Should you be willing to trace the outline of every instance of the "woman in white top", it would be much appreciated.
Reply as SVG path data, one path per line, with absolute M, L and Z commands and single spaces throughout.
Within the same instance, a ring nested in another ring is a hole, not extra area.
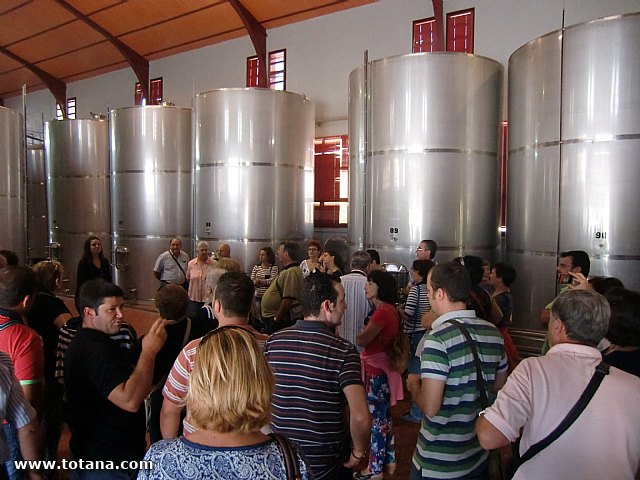
M 308 252 L 309 258 L 301 262 L 300 266 L 303 276 L 306 277 L 312 272 L 319 266 L 319 259 L 322 252 L 322 244 L 317 240 L 314 239 L 309 242 L 308 247 Z
M 192 317 L 196 314 L 204 304 L 206 297 L 206 281 L 208 272 L 215 267 L 216 263 L 209 255 L 209 248 L 208 243 L 204 241 L 200 241 L 197 245 L 197 257 L 188 262 L 186 273 L 186 278 L 189 282 L 188 294 L 189 296 L 189 308 L 186 316 Z

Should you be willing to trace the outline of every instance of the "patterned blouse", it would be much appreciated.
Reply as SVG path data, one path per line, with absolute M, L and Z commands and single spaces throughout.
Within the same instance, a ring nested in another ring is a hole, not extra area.
M 230 480 L 249 480 L 262 479 L 287 480 L 283 455 L 277 443 L 270 439 L 260 444 L 240 447 L 214 447 L 197 444 L 182 437 L 177 439 L 163 440 L 152 445 L 145 456 L 145 460 L 153 462 L 153 469 L 140 469 L 138 480 L 164 480 L 187 479 Z M 306 463 L 299 451 L 295 446 L 302 480 L 309 480 L 311 475 Z

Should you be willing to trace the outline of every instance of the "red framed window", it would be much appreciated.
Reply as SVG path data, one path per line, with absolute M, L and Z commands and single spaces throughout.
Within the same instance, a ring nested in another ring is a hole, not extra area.
M 257 56 L 247 57 L 246 74 L 246 87 L 261 87 L 259 79 L 259 60 Z
M 268 77 L 269 87 L 273 90 L 286 90 L 286 49 L 274 51 L 269 53 L 269 62 Z M 247 57 L 246 72 L 246 87 L 264 87 L 260 84 L 259 73 L 259 59 L 257 56 Z
M 447 13 L 447 31 L 446 50 L 453 52 L 473 53 L 474 49 L 474 8 L 470 9 Z
M 69 119 L 76 119 L 77 104 L 76 97 L 72 97 L 67 100 L 67 107 L 66 105 L 67 117 Z M 56 120 L 63 120 L 62 112 L 59 105 L 56 103 Z
M 433 51 L 435 36 L 435 17 L 413 21 L 412 49 L 412 53 L 427 52 L 431 52 Z
M 348 171 L 349 162 L 348 147 L 348 136 L 321 137 L 315 139 L 314 198 L 314 226 L 320 228 L 342 228 L 347 226 L 349 172 Z
M 163 78 L 161 77 L 150 80 L 150 88 L 149 92 L 150 96 L 150 100 L 146 102 L 146 105 L 157 105 L 162 104 L 163 100 Z M 135 86 L 134 97 L 134 105 L 143 105 L 143 94 L 140 82 L 136 82 Z
M 269 53 L 269 87 L 273 90 L 286 90 L 286 49 L 274 51 Z

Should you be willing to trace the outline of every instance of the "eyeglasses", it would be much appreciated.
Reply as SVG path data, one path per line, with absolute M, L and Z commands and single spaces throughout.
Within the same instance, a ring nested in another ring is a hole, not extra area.
M 426 251 L 428 250 L 426 248 L 417 247 L 416 250 L 417 251 L 421 251 L 419 252 Z

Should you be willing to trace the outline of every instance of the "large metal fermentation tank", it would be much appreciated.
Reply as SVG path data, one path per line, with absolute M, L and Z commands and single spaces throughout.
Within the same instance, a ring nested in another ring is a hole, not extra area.
M 289 240 L 301 242 L 312 237 L 313 223 L 314 103 L 303 95 L 288 92 L 263 89 L 222 89 L 198 94 L 195 100 L 196 117 L 195 122 L 195 239 L 208 241 L 213 249 L 220 241 L 231 245 L 231 256 L 239 260 L 247 272 L 256 263 L 259 250 L 264 246 L 276 247 L 280 241 Z
M 169 106 L 138 106 L 111 110 L 110 115 L 112 178 L 112 232 L 114 259 L 114 281 L 122 287 L 129 299 L 151 299 L 159 285 L 153 281 L 152 272 L 157 256 L 168 249 L 171 238 L 176 237 L 182 239 L 184 251 L 191 252 L 192 226 L 192 109 Z
M 2 228 L 2 239 L 0 248 L 14 251 L 18 256 L 21 262 L 25 262 L 25 211 L 24 144 L 24 124 L 23 115 L 16 111 L 5 107 L 0 107 L 0 224 Z
M 498 235 L 497 194 L 498 176 L 497 164 L 502 68 L 497 61 L 478 56 L 454 53 L 430 53 L 397 56 L 369 62 L 351 73 L 349 90 L 350 176 L 349 239 L 351 248 L 377 248 L 384 262 L 397 262 L 408 266 L 415 257 L 415 250 L 421 239 L 434 239 L 439 244 L 437 259 L 444 260 L 463 254 L 473 254 L 492 259 L 497 245 Z
M 64 288 L 75 292 L 77 264 L 83 254 L 83 245 L 88 236 L 94 235 L 101 239 L 104 255 L 110 259 L 110 198 L 108 124 L 106 120 L 98 118 L 54 120 L 45 123 L 45 156 L 46 164 L 50 251 L 52 257 L 60 260 L 65 268 L 65 278 L 70 279 Z
M 27 259 L 31 263 L 47 258 L 49 254 L 48 243 L 48 224 L 45 167 L 44 145 L 40 144 L 27 144 L 26 161 L 27 205 Z
M 636 214 L 640 207 L 640 190 L 636 187 L 640 174 L 640 108 L 640 13 L 592 21 L 547 34 L 521 47 L 510 57 L 509 80 L 509 154 L 507 255 L 518 272 L 518 279 L 512 288 L 514 295 L 514 324 L 523 329 L 540 329 L 538 318 L 541 309 L 557 294 L 555 269 L 559 252 L 584 249 L 591 256 L 591 275 L 617 276 L 629 288 L 640 289 L 640 217 Z

